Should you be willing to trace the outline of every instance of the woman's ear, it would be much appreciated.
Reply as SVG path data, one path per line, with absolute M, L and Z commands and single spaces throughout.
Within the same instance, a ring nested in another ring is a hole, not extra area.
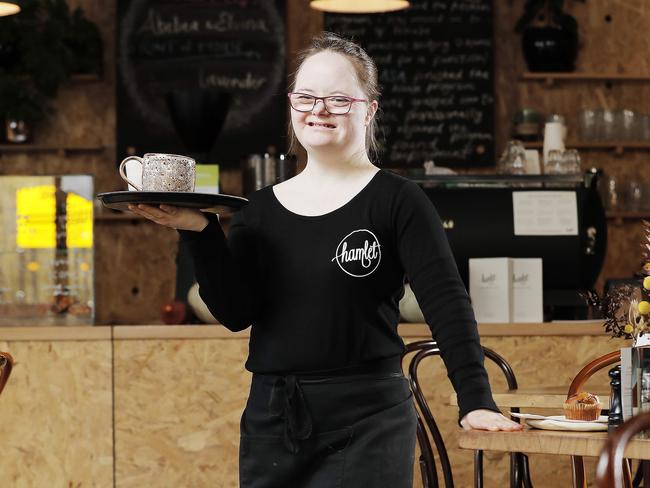
M 368 126 L 370 122 L 376 113 L 378 109 L 378 104 L 377 100 L 373 100 L 369 105 L 368 108 L 365 121 L 365 126 Z

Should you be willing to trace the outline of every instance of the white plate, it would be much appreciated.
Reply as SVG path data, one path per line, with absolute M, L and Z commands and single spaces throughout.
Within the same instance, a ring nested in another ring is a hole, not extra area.
M 567 422 L 578 423 L 591 422 L 608 423 L 608 417 L 601 415 L 597 420 L 591 421 L 568 419 L 564 416 L 557 415 L 553 416 L 545 416 L 534 414 L 522 413 L 508 412 L 514 417 L 519 418 L 527 420 L 529 419 L 538 420 L 553 420 Z
M 579 422 L 580 423 L 555 420 L 542 420 L 526 419 L 525 421 L 529 426 L 540 429 L 547 430 L 576 431 L 607 431 L 608 428 L 607 423 L 583 421 Z
M 521 414 L 511 412 L 512 416 L 522 419 L 531 427 L 547 430 L 593 431 L 606 431 L 608 427 L 608 420 L 607 416 L 600 416 L 596 421 L 587 421 L 568 419 L 563 416 L 545 416 L 530 414 Z

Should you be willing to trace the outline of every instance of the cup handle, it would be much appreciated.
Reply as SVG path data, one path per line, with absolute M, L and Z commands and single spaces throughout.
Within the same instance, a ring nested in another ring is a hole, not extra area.
M 119 173 L 122 179 L 129 184 L 135 188 L 139 191 L 142 191 L 142 186 L 139 185 L 129 180 L 125 172 L 125 165 L 128 161 L 132 160 L 136 160 L 144 167 L 143 159 L 139 157 L 135 156 L 129 156 L 123 160 L 120 164 L 119 169 Z

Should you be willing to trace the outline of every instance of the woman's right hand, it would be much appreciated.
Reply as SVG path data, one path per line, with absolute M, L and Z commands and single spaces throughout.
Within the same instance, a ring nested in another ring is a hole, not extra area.
M 200 232 L 210 223 L 203 213 L 198 210 L 189 208 L 166 205 L 157 206 L 138 204 L 140 205 L 128 205 L 129 210 L 146 218 L 158 224 L 166 226 L 174 229 L 195 231 Z

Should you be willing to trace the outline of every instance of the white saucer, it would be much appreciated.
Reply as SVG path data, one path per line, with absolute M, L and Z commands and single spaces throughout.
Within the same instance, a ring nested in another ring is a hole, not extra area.
M 600 415 L 596 421 L 588 421 L 568 419 L 563 415 L 549 416 L 545 416 L 530 414 L 525 414 L 510 412 L 513 417 L 520 418 L 524 420 L 526 424 L 532 427 L 547 430 L 591 431 L 606 431 L 608 427 L 608 417 Z

